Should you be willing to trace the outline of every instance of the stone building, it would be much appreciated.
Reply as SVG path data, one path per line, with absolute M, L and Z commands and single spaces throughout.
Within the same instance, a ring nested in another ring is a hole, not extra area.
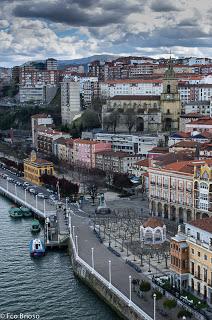
M 111 97 L 103 107 L 102 114 L 102 128 L 108 131 L 127 132 L 147 132 L 168 131 L 175 131 L 179 129 L 179 119 L 181 112 L 182 105 L 181 107 L 180 95 L 178 92 L 178 80 L 176 77 L 171 63 L 170 63 L 163 80 L 163 92 L 159 95 L 140 95 L 136 94 L 132 95 L 124 94 Z

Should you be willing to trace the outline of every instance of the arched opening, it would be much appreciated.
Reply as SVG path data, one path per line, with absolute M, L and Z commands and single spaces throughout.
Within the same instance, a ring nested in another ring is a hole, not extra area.
M 187 210 L 187 221 L 190 221 L 192 218 L 192 214 L 191 210 Z
M 171 131 L 172 125 L 172 119 L 170 118 L 166 118 L 165 121 L 164 125 L 165 131 Z
M 201 218 L 201 214 L 202 213 L 198 212 L 196 214 L 196 219 L 200 219 Z
M 153 230 L 152 229 L 148 229 L 148 227 L 145 231 L 144 235 L 144 239 L 145 243 L 153 243 L 154 238 L 153 237 Z
M 168 219 L 168 205 L 166 204 L 164 204 L 164 218 L 167 219 Z
M 136 131 L 139 132 L 143 132 L 144 130 L 144 119 L 142 117 L 138 117 L 136 120 Z
M 175 221 L 176 219 L 176 208 L 173 206 L 171 206 L 170 219 L 171 221 Z
M 183 223 L 184 219 L 183 221 L 183 208 L 180 207 L 179 210 L 179 223 Z
M 152 215 L 154 215 L 155 217 L 156 213 L 156 206 L 155 201 L 152 201 L 151 208 Z
M 162 242 L 163 238 L 162 233 L 160 229 L 156 229 L 154 233 L 154 243 L 158 243 L 157 242 L 159 243 Z
M 162 217 L 162 205 L 159 201 L 158 206 L 158 216 L 161 217 Z
M 207 218 L 209 218 L 209 215 L 207 213 L 203 213 L 202 215 L 202 219 Z
M 167 92 L 168 94 L 171 93 L 171 87 L 169 83 L 167 86 Z

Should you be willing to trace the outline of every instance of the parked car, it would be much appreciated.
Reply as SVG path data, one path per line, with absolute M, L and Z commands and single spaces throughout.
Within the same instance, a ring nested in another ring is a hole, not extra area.
M 43 198 L 44 200 L 44 194 L 42 193 L 38 193 L 38 195 L 36 195 L 40 198 Z

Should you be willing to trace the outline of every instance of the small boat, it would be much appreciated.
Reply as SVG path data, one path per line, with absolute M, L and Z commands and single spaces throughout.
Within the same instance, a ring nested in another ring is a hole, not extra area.
M 20 209 L 22 212 L 24 217 L 31 217 L 32 215 L 32 214 L 29 208 L 21 206 Z
M 40 232 L 41 229 L 40 224 L 38 220 L 34 219 L 32 222 L 31 228 L 31 232 L 36 233 Z
M 44 256 L 45 254 L 45 249 L 44 242 L 42 240 L 38 239 L 35 239 L 31 240 L 29 245 L 30 253 L 31 256 L 34 257 Z
M 23 213 L 20 208 L 16 207 L 12 207 L 11 209 L 10 207 L 9 214 L 12 218 L 21 218 L 23 217 Z

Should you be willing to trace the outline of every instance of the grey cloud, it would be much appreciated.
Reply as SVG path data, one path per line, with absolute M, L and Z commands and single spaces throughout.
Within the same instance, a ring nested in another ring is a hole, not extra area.
M 111 1 L 106 4 L 100 0 L 90 0 L 86 1 L 80 0 L 75 1 L 75 0 L 58 0 L 54 2 L 50 2 L 44 1 L 42 5 L 35 2 L 28 4 L 23 5 L 21 4 L 17 5 L 13 11 L 13 14 L 18 17 L 34 18 L 38 18 L 47 19 L 51 21 L 56 22 L 65 23 L 69 25 L 78 27 L 81 26 L 100 27 L 108 25 L 112 23 L 122 23 L 128 14 L 135 10 L 135 6 L 128 4 L 121 4 L 119 0 L 118 1 Z
M 166 0 L 154 0 L 151 5 L 150 8 L 153 10 L 151 11 L 160 12 L 165 12 L 176 11 L 180 11 L 183 10 L 179 7 L 180 3 L 178 1 L 178 6 L 177 6 L 172 2 L 174 1 Z

